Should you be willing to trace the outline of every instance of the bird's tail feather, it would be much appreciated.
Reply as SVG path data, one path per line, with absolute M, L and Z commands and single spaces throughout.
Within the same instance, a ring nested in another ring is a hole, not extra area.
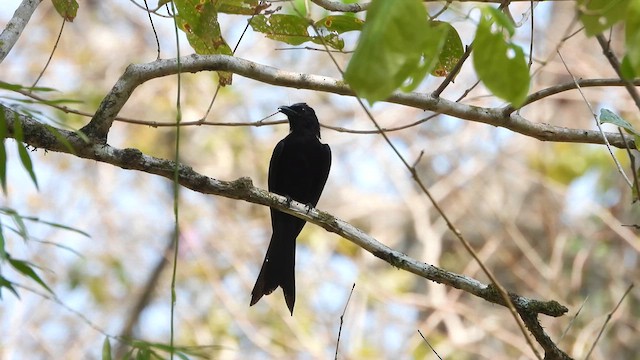
M 282 288 L 287 306 L 292 315 L 295 301 L 295 237 L 292 239 L 274 234 L 271 239 L 262 267 L 255 285 L 252 291 L 251 306 L 258 302 L 264 295 L 269 295 L 279 286 Z

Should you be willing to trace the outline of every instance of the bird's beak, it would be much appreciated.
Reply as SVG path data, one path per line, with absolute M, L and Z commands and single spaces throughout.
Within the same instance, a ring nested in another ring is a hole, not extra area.
M 297 115 L 297 112 L 290 107 L 288 106 L 281 106 L 278 108 L 279 112 L 280 112 L 288 116 L 292 116 Z

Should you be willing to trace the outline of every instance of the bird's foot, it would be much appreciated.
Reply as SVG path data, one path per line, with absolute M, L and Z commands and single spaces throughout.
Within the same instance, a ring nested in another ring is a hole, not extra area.
M 306 203 L 308 204 L 305 204 L 306 210 L 306 214 L 308 215 L 312 208 L 313 210 L 314 206 L 314 205 L 310 203 Z

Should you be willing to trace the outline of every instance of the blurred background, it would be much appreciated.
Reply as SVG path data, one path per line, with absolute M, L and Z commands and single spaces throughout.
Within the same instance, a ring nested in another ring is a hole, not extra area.
M 210 346 L 202 351 L 214 359 L 334 358 L 341 315 L 345 311 L 338 358 L 349 359 L 435 359 L 418 330 L 445 359 L 525 359 L 533 356 L 507 310 L 464 293 L 398 270 L 347 241 L 316 226 L 307 225 L 297 241 L 297 301 L 293 318 L 288 313 L 280 289 L 250 308 L 250 292 L 259 271 L 271 233 L 267 207 L 180 190 L 180 244 L 177 269 L 176 342 L 181 345 Z M 521 295 L 543 300 L 555 300 L 571 309 L 564 318 L 540 317 L 551 338 L 570 356 L 584 358 L 605 321 L 630 284 L 639 280 L 637 231 L 622 224 L 640 224 L 638 206 L 604 146 L 542 142 L 506 130 L 441 115 L 414 127 L 388 133 L 408 162 L 416 161 L 420 176 L 451 219 L 506 288 Z M 0 306 L 0 359 L 99 359 L 105 336 L 127 335 L 151 342 L 169 342 L 171 257 L 167 257 L 174 228 L 172 183 L 164 178 L 42 150 L 30 152 L 40 187 L 38 192 L 21 165 L 12 139 L 5 141 L 9 151 L 8 188 L 0 203 L 18 213 L 83 230 L 89 237 L 34 221 L 27 223 L 30 242 L 5 230 L 7 252 L 40 267 L 38 273 L 54 292 L 56 297 L 3 266 L 2 275 L 21 284 L 19 299 L 5 289 Z M 317 92 L 276 87 L 234 75 L 233 85 L 222 89 L 206 119 L 213 122 L 251 122 L 272 114 L 279 106 L 305 101 L 315 109 L 322 124 L 346 129 L 342 131 L 322 129 L 322 140 L 332 146 L 332 171 L 318 207 L 358 227 L 385 244 L 416 259 L 484 281 L 489 281 L 449 230 L 380 135 L 361 133 L 374 127 L 353 98 Z M 53 58 L 38 85 L 55 88 L 46 98 L 78 100 L 72 107 L 91 114 L 128 65 L 156 60 L 156 42 L 146 12 L 129 1 L 81 1 L 77 19 L 66 24 Z M 539 3 L 535 10 L 535 27 L 532 35 L 528 2 L 509 5 L 516 22 L 522 20 L 517 39 L 527 49 L 533 36 L 532 92 L 572 80 L 555 52 L 558 48 L 576 78 L 615 78 L 596 41 L 579 34 L 563 39 L 575 31 L 573 2 Z M 266 188 L 268 164 L 274 145 L 289 132 L 287 124 L 260 127 L 192 126 L 182 127 L 181 154 L 183 162 L 203 174 L 223 181 L 249 176 L 257 187 Z M 62 22 L 50 3 L 43 1 L 9 56 L 0 66 L 0 80 L 27 86 L 34 83 L 51 53 Z M 235 56 L 286 70 L 340 78 L 340 74 L 325 53 L 279 43 L 249 29 L 241 42 Z M 591 359 L 634 359 L 639 352 L 640 291 L 635 287 L 616 310 Z M 175 76 L 150 81 L 138 88 L 120 115 L 144 121 L 175 122 L 177 81 Z M 595 129 L 595 120 L 577 91 L 570 91 L 527 105 L 520 113 L 531 121 L 582 129 Z M 134 147 L 152 156 L 173 159 L 175 128 L 114 123 L 107 142 L 118 148 Z M 182 98 L 183 122 L 203 118 L 218 83 L 214 73 L 183 74 Z M 592 88 L 583 90 L 596 111 L 605 106 L 638 126 L 638 112 L 623 88 Z M 381 102 L 371 108 L 382 127 L 393 128 L 431 116 L 429 112 Z M 478 4 L 453 4 L 439 19 L 451 22 L 467 46 L 474 37 Z M 90 119 L 33 104 L 42 121 L 79 130 Z M 164 59 L 176 56 L 173 19 L 153 16 Z M 442 96 L 454 101 L 477 81 L 470 60 Z M 233 49 L 249 17 L 220 15 L 223 36 Z M 479 85 L 461 102 L 481 106 L 502 106 L 501 102 Z M 0 27 L 4 28 L 20 1 L 5 0 L 0 8 Z M 432 92 L 443 79 L 430 77 L 417 91 Z M 355 49 L 356 33 L 345 34 L 346 51 Z M 19 95 L 4 91 L 0 101 L 10 105 Z M 327 13 L 311 3 L 311 16 L 318 20 Z M 613 29 L 614 48 L 620 50 L 622 31 Z M 193 53 L 181 32 L 181 55 Z M 615 150 L 619 160 L 629 169 L 625 151 Z M 436 13 L 444 4 L 429 3 L 429 13 Z M 335 54 L 343 67 L 349 60 L 348 54 Z M 290 11 L 290 3 L 273 2 L 285 11 Z M 2 222 L 11 225 L 11 218 L 3 215 Z M 114 351 L 123 349 L 112 339 Z M 270 119 L 285 120 L 281 113 Z

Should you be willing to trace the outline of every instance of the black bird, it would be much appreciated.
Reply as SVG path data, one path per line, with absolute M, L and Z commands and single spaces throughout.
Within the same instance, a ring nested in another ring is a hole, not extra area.
M 320 142 L 320 126 L 314 110 L 305 103 L 298 103 L 293 105 L 279 107 L 279 111 L 288 117 L 291 132 L 276 145 L 270 161 L 268 177 L 268 187 L 270 191 L 312 207 L 316 206 L 327 180 L 331 164 L 331 152 L 329 146 Z M 271 209 L 272 237 L 260 272 L 252 292 L 250 307 L 258 302 L 263 295 L 271 294 L 278 286 L 282 288 L 287 306 L 292 315 L 295 301 L 295 277 L 294 273 L 295 261 L 296 239 L 306 223 L 305 221 L 277 210 Z

